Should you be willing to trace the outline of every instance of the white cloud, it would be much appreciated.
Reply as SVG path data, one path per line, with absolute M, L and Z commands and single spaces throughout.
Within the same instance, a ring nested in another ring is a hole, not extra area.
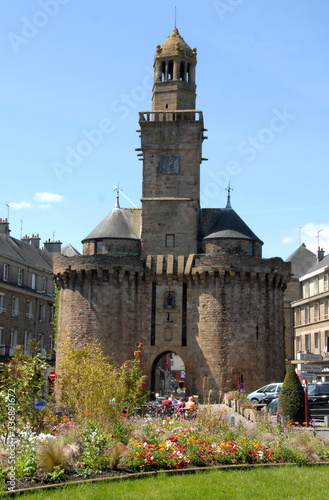
M 311 251 L 316 253 L 319 245 L 325 252 L 325 254 L 329 254 L 329 223 L 316 224 L 311 222 L 308 222 L 302 226 L 289 231 L 290 234 L 287 235 L 282 238 L 282 243 L 288 245 L 295 244 L 296 248 L 301 244 L 305 244 L 307 248 Z
M 301 242 L 305 244 L 308 249 L 314 252 L 316 252 L 319 246 L 324 249 L 326 254 L 329 253 L 329 225 L 324 223 L 322 224 L 316 224 L 309 222 L 300 228 Z
M 47 209 L 51 208 L 51 205 L 49 204 L 40 204 L 36 207 L 39 209 Z
M 283 244 L 291 244 L 294 240 L 294 238 L 290 236 L 287 236 L 283 238 L 282 241 Z
M 23 201 L 21 202 L 15 202 L 9 203 L 10 208 L 16 209 L 20 209 L 31 208 L 33 207 L 33 205 L 27 202 Z
M 34 196 L 35 201 L 44 202 L 62 202 L 64 199 L 65 198 L 61 195 L 53 193 L 45 192 L 36 192 Z

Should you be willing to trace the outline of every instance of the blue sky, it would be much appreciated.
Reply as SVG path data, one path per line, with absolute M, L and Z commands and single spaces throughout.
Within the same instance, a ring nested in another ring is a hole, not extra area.
M 177 6 L 177 27 L 187 43 L 197 49 L 197 108 L 203 111 L 208 138 L 204 143 L 202 156 L 209 159 L 201 164 L 201 203 L 203 208 L 225 206 L 228 180 L 232 188 L 231 205 L 264 243 L 263 256 L 287 258 L 303 241 L 314 252 L 319 245 L 329 252 L 329 203 L 328 199 L 329 117 L 329 2 L 325 0 L 168 0 L 164 2 L 145 1 L 69 0 L 3 0 L 0 27 L 1 38 L 0 55 L 2 68 L 1 89 L 1 136 L 2 180 L 0 217 L 9 217 L 13 237 L 39 233 L 42 240 L 59 239 L 82 250 L 81 240 L 112 210 L 115 202 L 114 186 L 119 182 L 122 190 L 121 207 L 140 206 L 142 166 L 134 149 L 141 146 L 138 134 L 138 111 L 151 109 L 151 98 L 153 62 L 156 45 L 163 43 L 174 27 L 174 11 Z

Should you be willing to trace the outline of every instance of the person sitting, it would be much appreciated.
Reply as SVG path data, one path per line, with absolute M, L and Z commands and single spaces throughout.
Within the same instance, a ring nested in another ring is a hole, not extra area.
M 189 410 L 195 410 L 196 408 L 196 406 L 193 396 L 190 396 L 188 400 L 185 405 L 185 408 Z
M 179 401 L 177 400 L 173 394 L 172 393 L 169 399 L 171 402 L 172 400 L 172 404 L 174 405 L 177 405 Z
M 185 403 L 183 398 L 179 398 L 178 403 L 176 406 L 177 410 L 177 413 L 182 416 L 184 416 L 185 407 Z
M 195 414 L 196 409 L 196 405 L 193 396 L 190 396 L 188 400 L 185 404 L 185 417 L 188 418 Z

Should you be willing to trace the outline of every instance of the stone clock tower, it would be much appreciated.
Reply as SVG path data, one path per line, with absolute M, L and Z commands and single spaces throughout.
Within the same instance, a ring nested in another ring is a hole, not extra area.
M 202 158 L 201 148 L 204 129 L 202 112 L 195 109 L 196 91 L 195 76 L 196 50 L 189 47 L 175 28 L 163 44 L 157 46 L 154 65 L 154 81 L 152 101 L 152 111 L 141 112 L 139 122 L 141 130 L 141 147 L 143 164 L 141 256 L 159 254 L 188 255 L 197 252 L 197 244 L 200 183 L 200 165 Z
M 59 303 L 56 370 L 60 375 L 62 342 L 69 332 L 78 346 L 91 338 L 98 338 L 113 363 L 122 365 L 139 341 L 143 343 L 142 367 L 147 377 L 147 389 L 154 393 L 164 390 L 164 375 L 171 377 L 169 367 L 162 360 L 176 353 L 184 363 L 184 385 L 186 393 L 199 395 L 200 401 L 220 402 L 227 391 L 236 389 L 242 374 L 247 393 L 273 380 L 280 381 L 284 376 L 284 335 L 283 294 L 290 277 L 290 265 L 278 258 L 262 259 L 262 242 L 232 208 L 229 189 L 225 208 L 201 208 L 199 203 L 200 185 L 200 169 L 204 129 L 202 112 L 195 109 L 196 93 L 195 77 L 196 51 L 188 46 L 175 28 L 163 44 L 157 46 L 154 65 L 154 83 L 152 97 L 152 110 L 139 112 L 141 145 L 139 155 L 143 162 L 142 208 L 121 208 L 118 199 L 114 209 L 83 239 L 83 254 L 70 257 L 59 255 L 54 262 L 54 276 L 60 291 Z

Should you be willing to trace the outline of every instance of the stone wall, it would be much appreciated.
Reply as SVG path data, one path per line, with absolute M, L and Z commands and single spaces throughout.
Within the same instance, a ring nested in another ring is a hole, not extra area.
M 139 342 L 144 343 L 142 364 L 148 377 L 148 384 L 151 389 L 155 365 L 158 359 L 167 352 L 174 352 L 182 358 L 187 372 L 187 392 L 199 395 L 202 400 L 220 401 L 223 394 L 237 387 L 238 376 L 243 374 L 247 390 L 250 391 L 268 382 L 284 380 L 284 343 L 283 292 L 289 277 L 289 266 L 278 259 L 236 259 L 225 256 L 196 258 L 192 255 L 188 257 L 161 256 L 150 256 L 144 261 L 134 257 L 84 256 L 57 259 L 55 266 L 56 280 L 60 287 L 59 341 L 69 332 L 74 336 L 77 344 L 91 336 L 98 338 L 104 346 L 105 353 L 116 363 L 121 363 L 132 355 L 135 345 Z M 175 307 L 166 309 L 163 302 L 164 293 L 169 290 L 175 293 Z M 184 305 L 184 285 L 186 289 L 186 304 Z M 183 335 L 186 320 L 186 337 Z M 168 327 L 172 333 L 168 337 Z

